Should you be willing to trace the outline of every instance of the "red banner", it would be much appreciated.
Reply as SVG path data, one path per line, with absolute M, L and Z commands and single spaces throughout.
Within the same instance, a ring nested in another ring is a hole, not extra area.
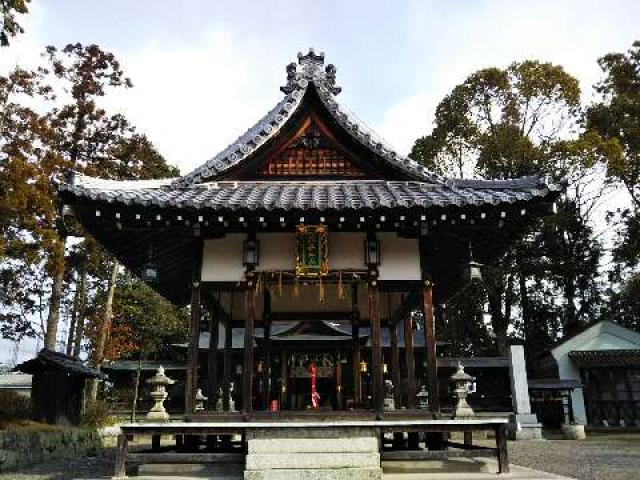
M 318 408 L 320 404 L 320 396 L 317 391 L 317 367 L 315 363 L 312 363 L 311 368 L 311 394 L 312 404 L 313 408 Z

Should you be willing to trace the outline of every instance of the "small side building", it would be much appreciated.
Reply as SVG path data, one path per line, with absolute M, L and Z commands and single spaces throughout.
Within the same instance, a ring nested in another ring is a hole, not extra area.
M 31 395 L 34 420 L 50 424 L 69 425 L 78 425 L 82 411 L 85 385 L 88 378 L 107 379 L 105 375 L 88 367 L 80 360 L 62 353 L 46 349 L 42 349 L 35 358 L 26 361 L 16 366 L 13 370 L 32 375 L 32 386 Z
M 576 423 L 597 427 L 640 427 L 640 333 L 634 331 L 609 321 L 602 321 L 567 339 L 551 350 L 551 355 L 557 368 L 557 378 L 563 381 L 571 381 L 575 382 L 571 392 L 571 402 Z M 574 388 L 579 383 L 583 388 Z

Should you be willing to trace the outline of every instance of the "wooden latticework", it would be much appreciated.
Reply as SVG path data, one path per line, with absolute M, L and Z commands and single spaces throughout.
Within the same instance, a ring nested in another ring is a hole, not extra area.
M 331 177 L 336 176 L 353 178 L 365 176 L 362 170 L 356 166 L 334 141 L 327 136 L 314 120 L 309 119 L 302 131 L 285 148 L 269 159 L 260 173 L 265 176 L 286 177 L 326 176 Z

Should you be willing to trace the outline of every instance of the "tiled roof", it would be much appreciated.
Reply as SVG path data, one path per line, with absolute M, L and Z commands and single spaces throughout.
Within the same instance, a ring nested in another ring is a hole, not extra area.
M 640 366 L 640 349 L 613 349 L 609 350 L 599 350 L 577 351 L 571 351 L 568 355 L 571 360 L 579 366 L 586 367 L 599 367 L 608 366 L 612 367 L 621 366 Z
M 547 184 L 539 177 L 526 177 L 518 180 L 500 181 L 484 181 L 480 180 L 439 183 L 408 181 L 361 180 L 341 181 L 230 181 L 212 182 L 186 187 L 177 187 L 169 180 L 150 182 L 117 182 L 76 175 L 75 180 L 61 187 L 62 191 L 84 199 L 129 205 L 167 207 L 183 209 L 238 210 L 286 210 L 299 209 L 336 210 L 373 210 L 381 208 L 396 208 L 498 205 L 541 198 L 553 191 L 561 190 L 559 185 Z
M 324 53 L 317 54 L 311 49 L 307 55 L 298 54 L 298 64 L 292 63 L 287 66 L 287 85 L 281 88 L 285 96 L 273 109 L 226 148 L 211 159 L 191 172 L 175 180 L 175 185 L 184 186 L 193 185 L 213 179 L 223 172 L 236 165 L 251 154 L 268 140 L 277 134 L 302 104 L 303 97 L 309 89 L 314 88 L 323 104 L 335 121 L 345 129 L 355 140 L 389 165 L 405 174 L 411 179 L 438 183 L 442 180 L 418 163 L 397 153 L 351 111 L 337 103 L 335 97 L 341 89 L 335 86 L 335 67 L 330 64 L 324 67 Z
M 42 349 L 35 358 L 26 361 L 16 366 L 13 370 L 31 374 L 53 370 L 63 370 L 73 374 L 85 377 L 94 377 L 102 379 L 107 379 L 105 375 L 87 366 L 80 360 L 60 352 L 56 352 L 48 349 Z

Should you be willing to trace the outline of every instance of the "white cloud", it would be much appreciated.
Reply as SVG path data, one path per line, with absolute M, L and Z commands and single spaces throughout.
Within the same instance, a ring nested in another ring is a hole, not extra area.
M 425 93 L 418 93 L 418 94 L 407 97 L 395 104 L 384 113 L 382 120 L 378 125 L 376 129 L 379 134 L 392 146 L 400 153 L 405 155 L 409 153 L 416 139 L 427 134 L 431 131 L 435 106 L 438 100 L 432 95 Z
M 219 29 L 209 31 L 198 45 L 177 45 L 167 48 L 158 44 L 151 44 L 131 53 L 123 52 L 118 55 L 125 71 L 134 83 L 134 88 L 108 96 L 108 104 L 113 110 L 122 111 L 139 129 L 147 134 L 170 163 L 178 165 L 183 173 L 187 173 L 224 148 L 269 110 L 279 99 L 276 76 L 284 77 L 284 66 L 268 64 L 265 59 L 252 54 L 251 48 L 228 31 Z

